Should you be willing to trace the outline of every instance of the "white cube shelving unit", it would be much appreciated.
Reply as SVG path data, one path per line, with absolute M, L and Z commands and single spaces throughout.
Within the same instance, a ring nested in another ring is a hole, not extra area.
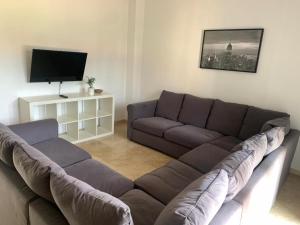
M 52 118 L 57 120 L 59 125 L 59 136 L 73 143 L 77 143 L 110 135 L 114 133 L 114 97 L 109 94 L 101 94 L 92 96 L 82 93 L 80 94 L 68 94 L 68 99 L 61 98 L 57 95 L 45 96 L 25 97 L 19 99 L 19 109 L 21 122 L 26 122 Z

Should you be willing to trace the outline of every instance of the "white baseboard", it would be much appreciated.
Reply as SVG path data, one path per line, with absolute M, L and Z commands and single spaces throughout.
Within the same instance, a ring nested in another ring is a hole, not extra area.
M 300 171 L 295 169 L 290 169 L 290 173 L 294 175 L 300 176 Z

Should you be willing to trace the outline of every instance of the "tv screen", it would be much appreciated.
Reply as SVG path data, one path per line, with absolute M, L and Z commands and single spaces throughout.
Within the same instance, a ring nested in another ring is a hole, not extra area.
M 82 81 L 84 73 L 86 62 L 87 57 L 87 53 L 76 52 L 56 51 L 49 50 L 33 49 L 31 69 L 30 82 L 51 82 L 74 81 Z

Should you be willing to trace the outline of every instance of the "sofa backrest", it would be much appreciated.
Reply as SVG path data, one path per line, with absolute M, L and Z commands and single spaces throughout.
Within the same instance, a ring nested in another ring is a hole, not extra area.
M 201 128 L 205 128 L 222 133 L 224 135 L 233 136 L 242 140 L 246 140 L 256 134 L 261 132 L 262 127 L 269 121 L 279 118 L 287 118 L 291 117 L 287 113 L 268 110 L 246 105 L 221 101 L 212 99 L 202 98 L 188 94 L 182 94 L 170 92 L 164 90 L 159 98 L 155 114 L 155 116 L 163 117 L 172 120 L 178 121 L 188 125 L 193 125 Z

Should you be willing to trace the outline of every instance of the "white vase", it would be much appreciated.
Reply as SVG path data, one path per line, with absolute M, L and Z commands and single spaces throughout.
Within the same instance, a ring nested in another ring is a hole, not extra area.
M 90 96 L 94 96 L 95 93 L 94 88 L 88 88 L 88 93 Z

